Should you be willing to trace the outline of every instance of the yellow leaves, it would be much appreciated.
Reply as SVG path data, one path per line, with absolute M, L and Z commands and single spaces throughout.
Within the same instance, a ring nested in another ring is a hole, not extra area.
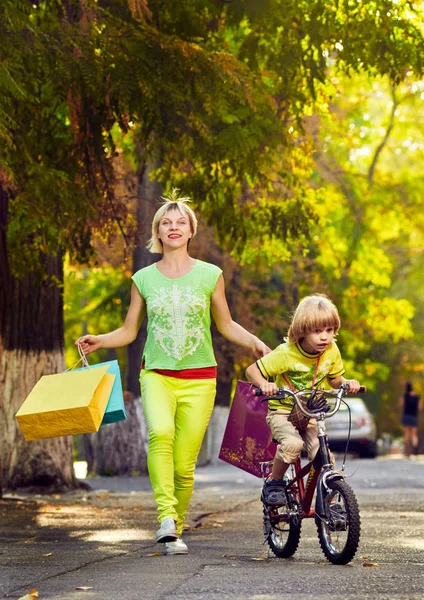
M 164 555 L 160 552 L 155 552 L 147 554 L 148 557 L 153 557 L 162 556 Z
M 87 591 L 93 589 L 93 587 L 91 586 L 77 586 L 75 589 L 75 590 L 80 591 Z
M 403 339 L 407 339 L 413 336 L 413 331 L 411 325 L 411 320 L 415 313 L 415 308 L 407 299 L 398 299 L 386 297 L 381 299 L 374 298 L 369 302 L 365 319 L 365 324 L 368 331 L 372 332 L 372 336 L 375 341 L 385 341 L 391 338 L 395 343 Z
M 364 241 L 361 245 L 357 253 L 355 260 L 352 261 L 349 275 L 352 280 L 359 281 L 366 283 L 370 283 L 376 286 L 387 288 L 391 286 L 391 279 L 390 275 L 392 270 L 392 265 L 390 260 L 384 251 L 380 248 L 375 246 L 375 244 Z
M 49 553 L 44 554 L 41 556 L 45 557 L 49 557 L 53 555 L 53 552 L 49 552 Z
M 379 563 L 371 562 L 368 558 L 368 556 L 361 556 L 360 558 L 364 561 L 363 564 L 364 567 L 380 567 L 380 565 Z
M 18 599 L 21 600 L 38 600 L 39 597 L 38 590 L 34 589 L 31 589 L 28 594 Z

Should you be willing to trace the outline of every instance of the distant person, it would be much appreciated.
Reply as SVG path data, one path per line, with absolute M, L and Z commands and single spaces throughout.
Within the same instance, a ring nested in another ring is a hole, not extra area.
M 412 453 L 417 454 L 418 452 L 418 415 L 421 408 L 421 403 L 420 396 L 413 391 L 412 383 L 407 382 L 405 388 L 405 393 L 400 399 L 400 404 L 403 411 L 401 420 L 404 430 L 404 455 L 408 458 Z
M 248 380 L 261 389 L 264 395 L 274 395 L 279 387 L 287 387 L 293 391 L 315 388 L 324 389 L 327 384 L 336 389 L 344 383 L 349 384 L 349 393 L 356 394 L 360 388 L 359 381 L 352 379 L 345 379 L 343 362 L 335 340 L 340 327 L 340 318 L 336 307 L 325 295 L 315 294 L 302 299 L 295 311 L 288 332 L 288 340 L 247 368 L 246 373 Z M 271 475 L 265 482 L 262 497 L 266 504 L 272 504 L 284 496 L 284 476 L 291 463 L 295 463 L 305 443 L 309 461 L 313 461 L 319 448 L 318 434 L 316 420 L 312 419 L 303 427 L 293 423 L 292 412 L 294 405 L 294 400 L 287 396 L 281 401 L 272 399 L 268 403 L 267 422 L 278 445 Z M 276 378 L 276 382 L 269 381 L 270 378 Z
M 247 349 L 259 359 L 271 350 L 260 340 L 233 321 L 226 301 L 223 275 L 220 267 L 192 258 L 188 252 L 188 247 L 197 230 L 197 219 L 186 198 L 180 197 L 174 189 L 155 214 L 152 224 L 152 235 L 148 247 L 152 252 L 164 254 L 160 261 L 136 272 L 132 278 L 131 301 L 123 326 L 112 332 L 100 335 L 84 335 L 77 340 L 85 354 L 99 349 L 123 347 L 134 341 L 142 322 L 147 315 L 147 338 L 143 352 L 140 379 L 142 400 L 149 431 L 148 468 L 158 512 L 159 529 L 155 541 L 165 543 L 166 554 L 187 554 L 188 549 L 181 537 L 186 513 L 193 490 L 195 465 L 213 408 L 216 391 L 216 365 L 211 336 L 211 312 L 219 331 L 225 338 Z

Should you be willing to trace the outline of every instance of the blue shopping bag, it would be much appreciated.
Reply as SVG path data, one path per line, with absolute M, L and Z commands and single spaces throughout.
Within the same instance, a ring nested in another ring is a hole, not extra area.
M 108 365 L 107 373 L 115 375 L 115 379 L 109 399 L 101 424 L 100 426 L 121 421 L 126 420 L 126 413 L 124 403 L 122 385 L 119 366 L 117 360 L 114 360 L 83 367 L 75 370 L 85 370 L 89 368 L 92 369 L 99 367 Z

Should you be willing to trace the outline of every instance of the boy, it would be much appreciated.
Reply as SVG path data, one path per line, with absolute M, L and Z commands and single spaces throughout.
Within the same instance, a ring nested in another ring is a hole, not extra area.
M 358 393 L 360 385 L 357 380 L 347 380 L 343 377 L 344 369 L 340 353 L 334 339 L 340 329 L 340 320 L 336 306 L 325 295 L 316 294 L 304 298 L 295 310 L 288 332 L 288 340 L 247 368 L 246 375 L 249 381 L 262 390 L 263 395 L 274 395 L 279 387 L 287 387 L 295 391 L 311 388 L 324 389 L 326 382 L 333 388 L 338 389 L 342 383 L 349 383 L 350 393 Z M 273 465 L 272 473 L 265 483 L 262 496 L 264 501 L 269 504 L 270 494 L 275 501 L 276 494 L 284 485 L 284 476 L 290 464 L 294 463 L 300 454 L 304 442 L 310 462 L 314 459 L 319 446 L 315 419 L 311 419 L 304 430 L 299 431 L 288 419 L 294 404 L 294 400 L 288 397 L 281 401 L 277 400 L 269 401 L 267 419 L 273 438 L 279 443 Z M 271 382 L 267 379 L 276 377 L 276 382 Z

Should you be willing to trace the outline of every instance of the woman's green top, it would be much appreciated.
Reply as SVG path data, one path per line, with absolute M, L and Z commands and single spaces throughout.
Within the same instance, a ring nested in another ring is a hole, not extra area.
M 211 297 L 222 270 L 217 266 L 198 260 L 193 267 L 185 276 L 175 279 L 171 279 L 163 275 L 155 264 L 151 265 L 136 272 L 132 278 L 141 295 L 146 302 L 148 322 L 147 327 L 147 337 L 142 360 L 146 369 L 162 369 L 177 370 L 215 366 L 216 362 L 212 346 L 211 329 L 211 313 L 210 309 Z

